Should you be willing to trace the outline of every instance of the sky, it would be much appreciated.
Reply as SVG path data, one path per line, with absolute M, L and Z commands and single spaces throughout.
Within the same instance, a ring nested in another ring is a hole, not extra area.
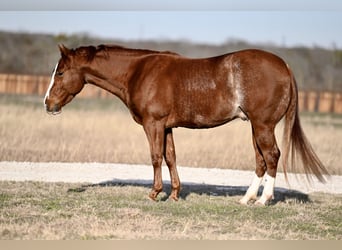
M 84 33 L 102 38 L 130 40 L 185 40 L 199 43 L 220 44 L 232 39 L 245 40 L 252 43 L 271 43 L 287 47 L 300 46 L 334 48 L 342 49 L 342 1 L 332 0 L 325 0 L 323 6 L 319 0 L 287 0 L 285 5 L 273 5 L 274 1 L 268 0 L 257 1 L 261 4 L 256 5 L 254 1 L 241 0 L 237 4 L 233 5 L 231 0 L 211 0 L 209 5 L 205 0 L 197 0 L 181 1 L 188 4 L 170 5 L 168 0 L 162 1 L 146 0 L 142 6 L 142 1 L 133 0 L 111 1 L 117 4 L 105 5 L 102 0 L 96 1 L 96 7 L 87 0 L 83 0 L 81 5 L 79 1 L 73 1 L 73 5 L 63 4 L 64 0 L 49 5 L 43 4 L 54 2 L 38 0 L 26 0 L 24 5 L 14 5 L 20 0 L 13 0 L 6 3 L 0 3 L 0 30 L 13 31 L 35 32 L 51 34 L 67 33 L 65 34 Z M 35 10 L 31 2 L 41 2 Z M 173 0 L 173 3 L 182 2 L 179 0 Z M 165 3 L 157 5 L 161 2 Z

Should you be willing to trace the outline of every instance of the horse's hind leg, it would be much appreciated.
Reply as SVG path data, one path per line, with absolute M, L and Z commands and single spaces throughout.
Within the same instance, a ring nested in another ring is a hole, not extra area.
M 280 156 L 280 152 L 275 139 L 274 130 L 275 126 L 271 125 L 257 124 L 252 124 L 253 128 L 253 134 L 255 142 L 256 154 L 257 162 L 256 175 L 251 186 L 242 200 L 242 203 L 247 203 L 251 191 L 249 191 L 251 187 L 255 190 L 257 185 L 258 187 L 262 181 L 262 177 L 265 172 L 265 167 L 262 162 L 260 157 L 261 155 L 266 165 L 266 171 L 267 171 L 264 189 L 260 199 L 255 203 L 264 205 L 273 198 L 274 187 L 278 161 Z M 257 151 L 260 153 L 258 155 Z
M 180 190 L 180 182 L 176 166 L 176 157 L 174 144 L 172 132 L 172 129 L 166 129 L 165 134 L 165 138 L 164 157 L 167 165 L 169 169 L 171 181 L 171 186 L 172 190 L 169 198 L 174 200 L 177 201 L 178 199 L 179 194 Z
M 253 138 L 253 144 L 255 152 L 256 164 L 256 168 L 254 177 L 252 182 L 243 198 L 240 201 L 241 205 L 242 204 L 248 205 L 246 204 L 251 200 L 256 200 L 257 198 L 257 194 L 262 181 L 264 175 L 266 171 L 266 164 L 262 154 L 256 142 L 254 131 L 253 127 L 252 126 Z

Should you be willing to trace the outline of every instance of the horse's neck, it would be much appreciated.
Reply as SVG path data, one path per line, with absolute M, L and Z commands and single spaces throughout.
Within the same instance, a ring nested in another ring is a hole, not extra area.
M 127 93 L 130 67 L 133 61 L 126 58 L 112 57 L 103 61 L 99 61 L 91 63 L 89 69 L 85 74 L 85 80 L 86 82 L 97 86 L 117 96 L 127 105 L 128 99 Z M 104 60 L 103 58 L 98 60 Z

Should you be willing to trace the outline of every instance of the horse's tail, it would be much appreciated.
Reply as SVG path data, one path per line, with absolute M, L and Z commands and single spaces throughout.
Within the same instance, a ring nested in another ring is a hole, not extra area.
M 289 106 L 285 116 L 285 122 L 283 140 L 283 165 L 285 177 L 286 181 L 288 181 L 287 176 L 287 172 L 288 160 L 291 152 L 291 166 L 293 170 L 298 162 L 298 158 L 300 158 L 305 174 L 310 181 L 310 175 L 313 174 L 317 177 L 318 180 L 324 183 L 325 179 L 322 175 L 329 175 L 328 172 L 314 151 L 311 145 L 303 132 L 298 114 L 298 93 L 296 81 L 293 74 L 289 68 L 289 72 L 291 77 L 291 97 Z

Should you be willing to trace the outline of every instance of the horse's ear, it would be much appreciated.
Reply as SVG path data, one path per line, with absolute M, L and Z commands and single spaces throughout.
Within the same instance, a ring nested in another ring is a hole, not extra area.
M 62 56 L 68 56 L 69 52 L 70 54 L 70 49 L 68 49 L 65 45 L 61 44 L 58 45 L 58 46 Z

